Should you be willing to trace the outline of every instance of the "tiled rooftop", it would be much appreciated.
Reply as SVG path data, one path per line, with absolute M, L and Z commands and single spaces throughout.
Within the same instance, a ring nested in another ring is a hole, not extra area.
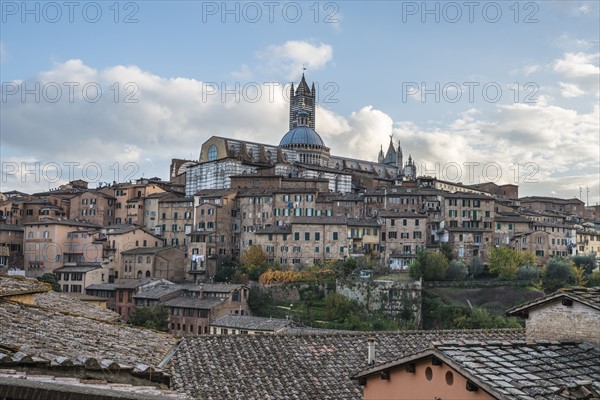
M 166 307 L 176 307 L 196 309 L 211 309 L 222 303 L 222 300 L 216 299 L 205 299 L 201 300 L 194 296 L 182 296 L 184 295 L 174 298 L 163 303 Z
M 585 288 L 583 287 L 573 287 L 560 290 L 571 298 L 576 299 L 580 301 L 590 305 L 594 305 L 600 309 L 600 287 Z
M 141 291 L 133 295 L 133 298 L 146 299 L 155 299 L 157 300 L 163 297 L 183 290 L 183 287 L 175 284 L 161 284 Z
M 28 356 L 40 357 L 45 360 L 76 360 L 81 357 L 92 358 L 98 361 L 110 359 L 113 363 L 135 366 L 140 363 L 151 366 L 157 366 L 177 341 L 170 335 L 145 329 L 81 317 L 50 309 L 9 302 L 0 302 L 0 345 Z
M 419 360 L 435 357 L 457 369 L 461 374 L 498 400 L 536 400 L 600 399 L 600 347 L 587 343 L 576 343 L 541 341 L 530 343 L 523 341 L 494 341 L 460 340 L 458 341 L 434 342 L 430 349 L 412 354 L 393 361 L 383 363 L 367 368 L 356 374 L 354 378 L 363 378 L 393 368 L 399 368 L 404 365 Z
M 276 319 L 271 318 L 251 316 L 230 314 L 221 317 L 212 322 L 211 325 L 220 327 L 242 329 L 268 331 L 277 331 L 291 324 L 291 320 L 275 318 Z
M 34 294 L 35 304 L 41 307 L 80 316 L 107 321 L 115 321 L 121 318 L 119 314 L 111 310 L 88 303 L 79 299 L 79 296 L 74 296 L 74 294 L 70 294 L 51 292 Z M 97 299 L 101 301 L 106 299 Z
M 204 291 L 207 292 L 214 292 L 227 293 L 231 292 L 235 290 L 241 289 L 244 285 L 240 284 L 222 284 L 216 283 L 218 284 L 204 284 Z
M 30 374 L 12 369 L 0 369 L 0 396 L 7 395 L 11 392 L 32 395 L 36 393 L 48 397 L 58 393 L 54 398 L 108 399 L 143 400 L 190 399 L 184 395 L 169 390 L 157 388 L 153 386 L 135 386 L 130 384 L 112 383 L 97 379 L 85 379 L 70 377 L 62 377 L 47 375 Z
M 590 344 L 546 343 L 511 345 L 481 345 L 473 344 L 468 346 L 442 345 L 435 347 L 439 352 L 459 365 L 465 371 L 490 389 L 491 393 L 502 399 L 537 400 L 559 400 L 599 398 L 600 394 L 600 348 Z
M 39 281 L 35 279 L 31 279 L 20 277 L 0 275 L 0 298 L 3 297 L 32 293 L 40 293 L 50 291 L 51 289 L 50 285 Z
M 387 361 L 428 348 L 432 341 L 448 339 L 455 340 L 524 340 L 523 330 L 463 330 L 459 331 L 417 331 L 354 333 L 311 335 L 270 335 L 250 336 L 246 335 L 202 336 L 184 339 L 169 363 L 172 387 L 191 396 L 208 400 L 219 399 L 362 399 L 362 390 L 356 381 L 351 380 L 352 375 L 367 365 L 367 339 L 372 336 L 377 340 L 377 361 Z
M 598 310 L 600 310 L 600 287 L 584 288 L 586 287 L 575 287 L 571 288 L 566 288 L 545 296 L 520 305 L 507 310 L 507 315 L 516 315 L 523 311 L 558 299 L 567 298 L 589 306 Z

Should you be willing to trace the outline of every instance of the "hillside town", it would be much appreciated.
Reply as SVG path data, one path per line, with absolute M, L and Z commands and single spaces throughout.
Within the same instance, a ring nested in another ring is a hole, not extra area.
M 600 207 L 575 198 L 564 199 L 539 195 L 520 197 L 518 185 L 489 182 L 468 185 L 418 173 L 415 159 L 392 137 L 372 159 L 360 160 L 332 154 L 316 130 L 316 89 L 303 78 L 290 88 L 289 128 L 277 145 L 216 136 L 202 142 L 197 160 L 173 159 L 167 176 L 92 185 L 80 179 L 43 192 L 3 191 L 0 196 L 0 398 L 91 399 L 123 398 L 128 399 L 426 399 L 600 399 L 600 283 Z M 467 298 L 469 318 L 456 317 L 449 326 L 436 320 L 431 292 L 440 296 L 453 284 L 461 292 L 525 287 L 497 316 L 480 313 L 493 322 L 473 322 L 482 308 Z M 564 263 L 571 276 L 551 282 L 549 270 Z M 508 271 L 498 260 L 505 250 L 521 260 Z M 445 261 L 442 274 L 427 271 L 439 256 Z M 335 304 L 321 315 L 318 303 Z M 360 305 L 365 314 L 352 314 Z

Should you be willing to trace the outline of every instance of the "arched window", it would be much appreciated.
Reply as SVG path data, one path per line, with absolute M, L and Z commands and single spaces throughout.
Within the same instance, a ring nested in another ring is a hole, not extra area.
M 147 256 L 146 261 L 147 264 L 151 263 L 151 257 L 149 256 Z
M 217 159 L 217 148 L 215 145 L 211 145 L 208 151 L 208 161 L 213 161 Z
M 142 278 L 142 271 L 138 271 L 137 276 L 137 278 Z
M 146 271 L 145 276 L 146 277 L 148 278 L 152 276 L 151 275 L 150 271 Z
M 137 263 L 142 263 L 142 257 L 140 256 L 138 256 L 137 261 Z

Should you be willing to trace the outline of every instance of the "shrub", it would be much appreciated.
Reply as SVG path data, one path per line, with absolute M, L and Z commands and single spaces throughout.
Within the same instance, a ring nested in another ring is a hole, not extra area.
M 39 281 L 47 283 L 51 285 L 53 291 L 56 292 L 60 292 L 62 291 L 57 277 L 54 273 L 46 273 L 42 275 L 43 276 L 37 278 Z
M 522 280 L 532 280 L 539 279 L 541 272 L 539 268 L 535 266 L 528 265 L 524 265 L 520 267 L 519 267 L 517 271 L 517 279 Z
M 577 279 L 574 273 L 572 266 L 569 261 L 562 258 L 556 258 L 556 257 L 549 260 L 542 276 L 542 286 L 545 293 L 551 293 L 561 288 L 573 285 L 577 283 Z
M 586 256 L 579 255 L 575 256 L 572 259 L 576 267 L 584 268 L 585 275 L 591 275 L 594 270 L 597 266 L 596 258 L 594 254 Z
M 355 306 L 354 302 L 342 295 L 334 292 L 329 292 L 325 298 L 325 310 L 327 319 L 333 321 L 338 321 L 342 322 L 348 318 L 352 313 Z
M 269 292 L 261 289 L 260 287 L 254 287 L 249 290 L 248 305 L 252 313 L 257 315 L 261 315 L 261 311 L 264 307 L 272 302 L 272 298 Z
M 481 257 L 475 256 L 471 261 L 469 265 L 469 273 L 470 277 L 475 278 L 479 276 L 484 272 L 485 268 L 485 267 L 480 258 Z
M 490 255 L 489 271 L 498 274 L 498 279 L 505 280 L 515 279 L 517 276 L 517 271 L 520 266 L 527 265 L 533 265 L 537 262 L 535 256 L 530 252 L 520 252 L 514 249 L 506 247 L 500 247 L 496 248 L 493 248 Z
M 464 280 L 467 276 L 468 272 L 468 268 L 466 264 L 462 261 L 458 260 L 453 260 L 450 265 L 446 271 L 446 280 L 453 280 L 457 281 L 460 280 Z
M 138 326 L 142 326 L 151 329 L 168 332 L 169 324 L 168 320 L 169 316 L 169 311 L 167 307 L 161 304 L 153 307 L 136 307 L 131 316 L 131 324 Z
M 409 268 L 409 275 L 414 278 L 422 278 L 425 280 L 444 280 L 449 264 L 447 259 L 442 253 L 424 250 L 418 250 L 417 256 Z
M 600 287 L 600 271 L 596 270 L 595 272 L 594 270 L 588 279 L 587 286 L 590 287 Z

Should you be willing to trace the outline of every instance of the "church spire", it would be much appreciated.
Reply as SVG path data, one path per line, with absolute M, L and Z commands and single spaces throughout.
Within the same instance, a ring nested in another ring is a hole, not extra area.
M 390 141 L 389 146 L 384 159 L 384 164 L 392 166 L 397 166 L 397 155 L 395 147 L 394 149 L 393 138 L 393 134 L 391 134 L 390 137 Z
M 384 156 L 382 144 L 380 150 L 380 151 L 378 155 L 378 163 L 382 164 L 384 161 Z
M 403 154 L 400 140 L 398 140 L 397 151 L 397 160 L 396 164 L 399 171 L 402 172 L 403 164 Z
M 290 130 L 297 126 L 298 118 L 298 114 L 302 109 L 308 114 L 306 119 L 308 128 L 315 129 L 316 93 L 314 82 L 312 92 L 307 83 L 305 76 L 303 71 L 300 83 L 296 86 L 292 82 L 290 92 L 290 104 L 289 127 Z

